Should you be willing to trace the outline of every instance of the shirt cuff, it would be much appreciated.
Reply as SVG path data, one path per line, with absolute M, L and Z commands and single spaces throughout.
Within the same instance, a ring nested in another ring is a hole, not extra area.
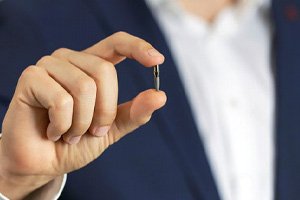
M 64 175 L 60 188 L 58 192 L 53 198 L 53 200 L 58 200 L 59 196 L 60 197 L 63 190 L 65 186 L 67 178 L 67 174 L 64 174 Z
M 59 190 L 58 193 L 54 194 L 52 199 L 54 200 L 58 200 L 58 199 L 60 196 L 66 183 L 67 176 L 65 173 Z M 0 200 L 11 200 L 9 199 L 2 194 L 0 192 Z
M 54 194 L 53 196 L 53 200 L 58 200 L 58 199 L 60 196 L 66 183 L 67 178 L 67 174 L 64 174 L 62 182 L 59 190 L 58 193 Z M 2 194 L 0 192 L 0 200 L 10 200 Z M 0 132 L 0 140 L 2 135 Z
M 9 200 L 9 199 L 0 193 L 0 200 Z

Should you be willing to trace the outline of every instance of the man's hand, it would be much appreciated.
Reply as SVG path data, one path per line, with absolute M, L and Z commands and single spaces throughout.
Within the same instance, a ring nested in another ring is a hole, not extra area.
M 29 193 L 61 175 L 80 168 L 86 165 L 98 157 L 108 147 L 130 132 L 149 121 L 153 112 L 163 106 L 166 101 L 165 93 L 152 90 L 147 90 L 137 95 L 133 100 L 117 106 L 118 90 L 118 83 L 115 65 L 127 58 L 134 59 L 143 65 L 149 67 L 163 62 L 165 58 L 148 43 L 143 40 L 125 33 L 119 32 L 103 40 L 82 52 L 65 49 L 56 50 L 52 55 L 41 58 L 35 66 L 31 66 L 24 70 L 20 78 L 13 98 L 5 117 L 3 124 L 3 135 L 0 141 L 0 191 L 12 199 L 21 199 Z

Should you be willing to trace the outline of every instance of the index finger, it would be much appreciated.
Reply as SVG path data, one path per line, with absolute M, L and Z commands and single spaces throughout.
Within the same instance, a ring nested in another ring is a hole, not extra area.
M 125 59 L 128 58 L 134 59 L 143 65 L 149 67 L 155 65 L 164 63 L 164 56 L 160 53 L 149 43 L 139 38 L 124 32 L 118 32 L 114 34 L 101 41 L 85 50 L 84 52 L 98 56 L 114 64 L 114 65 L 119 63 Z

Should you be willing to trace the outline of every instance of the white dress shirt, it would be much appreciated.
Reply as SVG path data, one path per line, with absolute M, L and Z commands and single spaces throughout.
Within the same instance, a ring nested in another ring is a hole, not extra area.
M 176 0 L 146 0 L 157 20 L 170 48 L 176 63 L 199 130 L 219 193 L 223 200 L 273 200 L 273 157 L 274 152 L 273 135 L 274 96 L 273 85 L 273 80 L 270 62 L 270 46 L 271 34 L 270 23 L 264 18 L 268 7 L 268 2 L 250 0 L 241 2 L 237 5 L 224 9 L 211 24 L 200 18 L 186 12 Z

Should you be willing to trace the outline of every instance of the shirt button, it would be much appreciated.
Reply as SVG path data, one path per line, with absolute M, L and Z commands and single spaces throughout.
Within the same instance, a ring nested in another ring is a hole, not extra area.
M 291 4 L 291 5 L 286 6 L 284 12 L 286 18 L 290 21 L 294 21 L 298 20 L 299 16 L 299 12 L 297 7 L 296 6 Z

